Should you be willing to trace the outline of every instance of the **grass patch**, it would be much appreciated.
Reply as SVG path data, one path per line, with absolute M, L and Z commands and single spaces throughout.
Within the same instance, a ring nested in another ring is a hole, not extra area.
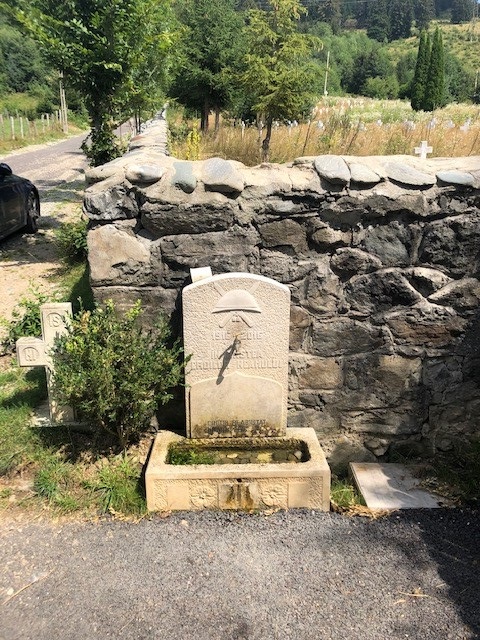
M 339 98 L 329 97 L 321 101 L 314 110 L 311 122 L 300 123 L 297 127 L 288 127 L 281 123 L 273 130 L 271 144 L 270 161 L 284 163 L 299 157 L 332 154 L 365 156 L 399 154 L 412 155 L 421 140 L 426 140 L 433 148 L 433 153 L 428 157 L 460 157 L 480 154 L 480 110 L 478 105 L 453 104 L 435 112 L 433 123 L 431 113 L 414 112 L 408 101 L 394 100 L 375 100 L 367 98 Z M 255 126 L 247 126 L 242 132 L 242 127 L 223 119 L 219 133 L 211 132 L 200 137 L 199 158 L 204 159 L 215 156 L 240 161 L 249 167 L 261 163 L 261 142 L 265 132 L 259 132 Z M 186 159 L 191 152 L 188 139 L 179 137 L 170 142 L 170 150 L 173 156 Z M 191 131 L 198 127 L 198 121 L 188 120 L 186 130 Z M 462 131 L 459 127 L 470 119 L 469 131 Z
M 332 503 L 335 507 L 341 510 L 347 510 L 360 505 L 364 506 L 365 504 L 362 497 L 358 492 L 353 484 L 349 481 L 344 479 L 340 479 L 333 475 L 331 483 L 331 490 L 330 495 Z

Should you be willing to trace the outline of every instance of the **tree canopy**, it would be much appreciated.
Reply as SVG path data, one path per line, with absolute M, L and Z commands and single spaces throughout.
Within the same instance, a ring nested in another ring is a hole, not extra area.
M 264 159 L 268 158 L 272 127 L 274 120 L 295 119 L 300 117 L 312 107 L 316 96 L 320 93 L 319 67 L 312 60 L 312 53 L 322 47 L 321 41 L 313 36 L 298 32 L 298 21 L 305 10 L 299 0 L 270 0 L 271 11 L 254 10 L 250 11 L 246 32 L 248 51 L 244 58 L 245 68 L 242 78 L 245 93 L 249 96 L 253 109 L 264 119 L 266 126 L 266 134 L 262 144 Z
M 10 12 L 29 34 L 39 42 L 52 64 L 64 73 L 65 81 L 83 94 L 92 127 L 90 154 L 93 164 L 100 164 L 117 155 L 113 129 L 121 115 L 146 105 L 149 92 L 156 89 L 164 71 L 165 54 L 172 40 L 170 0 L 68 0 L 60 4 L 54 0 L 9 0 L 0 4 Z
M 204 131 L 208 129 L 210 110 L 214 110 L 217 114 L 232 103 L 235 87 L 235 71 L 243 54 L 242 45 L 243 20 L 241 15 L 235 11 L 235 0 L 186 0 L 177 6 L 177 15 L 183 26 L 182 38 L 176 51 L 176 61 L 174 65 L 174 80 L 170 89 L 170 93 L 188 107 L 199 110 L 201 114 L 201 127 Z

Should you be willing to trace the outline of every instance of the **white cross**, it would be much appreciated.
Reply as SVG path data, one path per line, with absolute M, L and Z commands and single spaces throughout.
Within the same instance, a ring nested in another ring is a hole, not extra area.
M 431 146 L 428 146 L 428 142 L 424 140 L 422 141 L 421 142 L 420 147 L 415 147 L 414 152 L 416 153 L 415 154 L 419 155 L 420 159 L 424 160 L 427 158 L 427 154 L 432 153 L 433 149 Z
M 65 334 L 68 322 L 72 315 L 72 303 L 47 303 L 40 306 L 41 316 L 42 338 L 34 338 L 26 337 L 18 339 L 16 345 L 18 366 L 27 367 L 42 366 L 46 368 L 46 373 L 50 415 L 51 424 L 71 423 L 75 421 L 73 407 L 57 405 L 52 396 L 52 386 L 53 364 L 50 353 L 55 341 L 56 337 Z

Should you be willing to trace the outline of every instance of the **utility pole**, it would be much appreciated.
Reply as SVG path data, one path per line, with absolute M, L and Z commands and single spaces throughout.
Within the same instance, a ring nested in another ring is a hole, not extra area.
M 328 80 L 329 63 L 330 57 L 330 51 L 328 51 L 327 54 L 326 68 L 325 73 L 324 90 L 323 95 L 326 97 L 328 94 L 327 86 Z
M 63 71 L 60 71 L 59 74 L 60 101 L 60 116 L 62 127 L 63 132 L 67 134 L 68 132 L 68 117 L 66 99 L 65 92 L 63 84 Z

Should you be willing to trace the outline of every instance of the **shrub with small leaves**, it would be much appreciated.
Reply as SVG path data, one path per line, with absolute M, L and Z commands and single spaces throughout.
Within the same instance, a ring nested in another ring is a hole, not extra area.
M 56 237 L 56 243 L 61 257 L 68 265 L 85 261 L 87 257 L 87 226 L 88 222 L 85 218 L 81 218 L 74 222 L 62 223 L 55 233 Z
M 94 428 L 106 430 L 117 437 L 123 448 L 144 433 L 157 409 L 172 397 L 170 391 L 182 381 L 183 363 L 178 342 L 169 345 L 170 332 L 165 320 L 161 319 L 149 330 L 143 329 L 139 321 L 142 310 L 139 302 L 122 316 L 116 311 L 112 301 L 107 301 L 104 307 L 99 307 L 92 312 L 83 310 L 73 320 L 66 334 L 57 339 L 53 354 L 54 370 L 54 392 L 58 402 L 73 406 L 84 420 L 89 421 Z

